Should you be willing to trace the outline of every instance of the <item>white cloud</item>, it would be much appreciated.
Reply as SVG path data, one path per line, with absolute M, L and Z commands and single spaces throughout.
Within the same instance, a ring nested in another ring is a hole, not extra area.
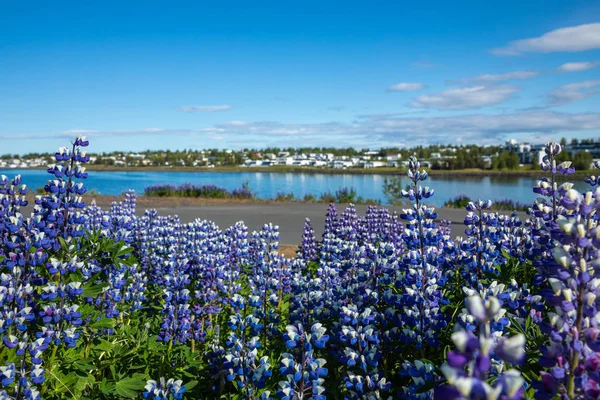
M 248 125 L 248 122 L 239 120 L 231 120 L 233 121 L 229 121 L 222 123 L 222 125 L 231 126 L 243 126 Z
M 404 145 L 408 146 L 459 142 L 485 144 L 501 143 L 506 137 L 533 138 L 541 142 L 577 132 L 600 132 L 600 113 L 566 113 L 547 111 L 530 111 L 491 115 L 480 113 L 466 115 L 441 117 L 419 116 L 406 116 L 390 114 L 376 114 L 363 116 L 352 122 L 298 123 L 284 123 L 272 121 L 260 121 L 238 124 L 229 122 L 200 129 L 144 129 L 129 131 L 109 131 L 93 133 L 87 136 L 93 141 L 112 140 L 116 137 L 135 136 L 146 137 L 150 135 L 196 137 L 211 140 L 218 136 L 231 147 L 303 146 L 307 143 L 316 146 L 340 146 L 373 147 L 397 145 Z M 65 132 L 53 135 L 27 135 L 11 136 L 4 133 L 0 133 L 0 140 L 49 139 L 64 140 Z
M 529 79 L 538 76 L 541 72 L 532 70 L 529 71 L 523 70 L 500 74 L 483 74 L 473 77 L 469 78 L 461 79 L 461 82 L 486 82 L 488 83 L 493 82 L 497 82 L 511 80 L 520 80 Z
M 563 64 L 559 67 L 557 69 L 558 72 L 577 72 L 586 70 L 594 68 L 600 65 L 600 61 L 591 61 L 589 62 L 572 62 Z
M 595 130 L 600 130 L 600 113 L 566 113 L 547 111 L 530 111 L 490 115 L 481 113 L 447 117 L 411 116 L 396 116 L 392 114 L 379 114 L 365 115 L 350 123 L 336 122 L 312 123 L 285 123 L 273 121 L 262 121 L 238 123 L 231 121 L 201 129 L 174 129 L 122 131 L 97 132 L 89 135 L 91 139 L 103 137 L 147 135 L 204 136 L 217 133 L 222 136 L 246 146 L 258 143 L 264 146 L 276 143 L 292 145 L 302 145 L 315 140 L 320 144 L 333 145 L 350 145 L 354 146 L 371 143 L 370 147 L 382 145 L 391 140 L 407 140 L 409 144 L 450 143 L 461 137 L 465 141 L 478 141 L 496 143 L 502 142 L 501 135 L 517 136 L 524 134 L 559 135 L 566 132 L 577 132 Z M 2 139 L 22 139 L 25 137 L 3 135 Z M 26 138 L 41 138 L 41 135 L 33 135 Z M 43 135 L 46 139 L 58 136 Z
M 425 85 L 420 83 L 413 83 L 403 82 L 391 86 L 386 90 L 389 92 L 401 92 L 414 91 L 419 90 L 425 88 Z
M 232 109 L 232 105 L 216 105 L 214 106 L 184 106 L 180 107 L 181 110 L 185 112 L 210 112 L 227 111 Z
M 505 47 L 494 49 L 491 52 L 496 55 L 518 55 L 529 52 L 534 53 L 567 52 L 575 52 L 596 49 L 600 49 L 600 23 L 593 23 L 558 29 L 549 32 L 539 37 L 530 38 L 511 42 Z
M 561 86 L 548 94 L 548 103 L 552 106 L 556 106 L 568 104 L 577 101 L 582 100 L 593 95 L 600 93 L 600 84 L 600 80 L 590 80 Z M 587 90 L 598 87 L 596 90 Z
M 442 110 L 461 110 L 478 108 L 498 104 L 508 100 L 510 96 L 519 90 L 517 87 L 506 85 L 500 86 L 479 86 L 451 89 L 432 95 L 422 95 L 418 97 L 409 105 L 414 108 L 424 108 Z

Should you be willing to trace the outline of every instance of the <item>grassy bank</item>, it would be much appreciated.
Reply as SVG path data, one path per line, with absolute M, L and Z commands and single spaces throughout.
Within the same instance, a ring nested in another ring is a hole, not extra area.
M 520 203 L 508 198 L 493 201 L 492 204 L 491 210 L 496 211 L 526 211 L 530 208 L 530 204 Z M 471 202 L 476 202 L 476 199 L 472 199 L 465 195 L 460 195 L 448 200 L 444 203 L 443 207 L 448 208 L 454 208 L 463 209 Z
M 285 198 L 281 197 L 273 199 L 262 199 L 256 198 L 246 199 L 224 198 L 197 198 L 170 196 L 171 197 L 151 197 L 142 195 L 137 197 L 137 204 L 141 209 L 181 207 L 214 206 L 231 205 L 239 205 L 262 204 L 266 205 L 273 204 L 327 204 L 321 201 L 305 200 L 303 198 L 293 199 Z M 113 202 L 119 202 L 123 200 L 123 196 L 95 195 L 85 194 L 82 199 L 88 204 L 94 200 L 97 204 L 104 207 L 109 205 Z M 463 202 L 459 202 L 459 197 L 447 200 L 442 208 L 463 209 L 467 205 Z M 493 210 L 504 211 L 512 211 L 514 207 L 506 202 L 507 206 L 502 202 L 494 202 Z M 348 204 L 349 202 L 340 202 L 332 199 L 332 202 L 339 204 Z M 33 196 L 27 196 L 30 203 L 34 200 Z M 525 208 L 518 205 L 517 210 L 522 210 Z M 389 205 L 382 205 L 385 207 L 394 207 Z
M 145 188 L 144 195 L 147 197 L 156 197 L 161 198 L 165 197 L 186 198 L 216 199 L 239 200 L 248 200 L 257 198 L 256 194 L 251 191 L 247 182 L 241 187 L 233 190 L 229 190 L 215 185 L 195 185 L 187 183 L 179 186 L 161 184 L 152 186 Z M 313 194 L 308 194 L 300 198 L 296 197 L 293 192 L 281 192 L 277 194 L 274 200 L 291 202 L 298 201 L 306 203 L 348 203 L 374 205 L 380 205 L 380 201 L 359 196 L 354 188 L 350 187 L 343 187 L 333 192 L 328 191 L 317 196 Z
M 146 209 L 168 207 L 186 207 L 209 206 L 232 205 L 238 205 L 263 204 L 267 205 L 272 204 L 327 204 L 319 201 L 306 201 L 302 199 L 296 199 L 292 200 L 279 198 L 280 199 L 261 199 L 257 198 L 247 199 L 217 198 L 202 198 L 170 197 L 150 197 L 141 195 L 137 197 L 137 205 L 142 209 Z M 99 205 L 104 207 L 108 206 L 113 202 L 118 202 L 123 201 L 123 196 L 95 195 L 86 195 L 83 196 L 83 200 L 88 204 L 94 201 Z M 27 198 L 31 202 L 35 199 L 31 196 Z

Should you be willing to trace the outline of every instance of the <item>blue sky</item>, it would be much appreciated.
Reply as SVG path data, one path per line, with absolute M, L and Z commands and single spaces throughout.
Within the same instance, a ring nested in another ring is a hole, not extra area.
M 442 143 L 498 143 L 510 138 L 539 142 L 562 137 L 600 137 L 600 3 L 596 1 L 546 1 L 310 2 L 151 2 L 17 2 L 0 0 L 0 153 L 50 151 L 82 132 L 92 140 L 91 151 L 203 148 L 228 148 L 319 145 L 371 147 Z

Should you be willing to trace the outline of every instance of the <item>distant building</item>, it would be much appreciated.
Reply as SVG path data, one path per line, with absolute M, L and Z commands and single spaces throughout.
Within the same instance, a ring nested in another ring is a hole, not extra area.
M 491 168 L 492 166 L 492 157 L 490 156 L 482 156 L 481 158 L 484 168 Z
M 353 163 L 350 161 L 341 160 L 337 160 L 333 162 L 333 168 L 338 169 L 345 169 L 353 166 Z
M 294 158 L 290 156 L 289 157 L 289 152 L 287 156 L 279 156 L 276 161 L 277 165 L 292 165 L 294 162 Z
M 507 151 L 511 151 L 517 154 L 519 158 L 521 164 L 529 164 L 533 163 L 535 156 L 536 148 L 528 143 L 519 143 L 514 139 L 506 140 L 503 150 Z
M 593 142 L 595 143 L 590 143 L 572 144 L 564 146 L 564 150 L 569 154 L 571 158 L 575 156 L 576 153 L 581 152 L 587 152 L 591 154 L 593 158 L 600 158 L 600 142 Z
M 380 161 L 371 161 L 364 164 L 364 168 L 368 169 L 373 168 L 378 168 L 386 166 L 386 162 Z

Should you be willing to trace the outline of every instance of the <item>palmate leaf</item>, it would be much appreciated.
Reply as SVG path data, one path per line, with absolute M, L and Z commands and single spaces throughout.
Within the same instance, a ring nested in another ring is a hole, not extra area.
M 95 278 L 93 278 L 88 281 L 83 287 L 83 292 L 81 296 L 84 298 L 94 298 L 101 294 L 104 289 L 105 288 L 109 286 L 109 282 L 103 282 L 98 284 L 94 283 Z
M 121 257 L 132 253 L 133 252 L 133 248 L 125 245 L 121 245 L 123 246 L 116 252 L 114 256 L 117 257 Z M 122 243 L 121 241 L 120 243 Z
M 85 372 L 79 371 L 75 373 L 78 377 L 73 386 L 73 392 L 78 395 L 84 392 L 88 388 L 94 386 L 95 380 L 93 376 Z
M 111 352 L 113 349 L 113 344 L 110 342 L 104 339 L 100 339 L 100 341 L 96 343 L 91 347 L 95 350 L 97 350 L 107 352 Z
M 120 396 L 133 399 L 137 397 L 139 392 L 140 392 L 144 389 L 147 380 L 144 374 L 137 373 L 132 375 L 134 376 L 123 378 L 116 382 L 115 387 L 116 393 Z
M 199 383 L 197 380 L 193 380 L 184 385 L 186 387 L 186 391 L 189 391 L 199 384 Z
M 80 371 L 87 372 L 96 369 L 97 367 L 89 362 L 93 360 L 89 359 L 81 360 L 77 360 L 72 363 L 73 367 Z
M 109 398 L 113 397 L 112 395 L 114 394 L 116 390 L 116 386 L 114 382 L 110 382 L 105 379 L 98 385 L 98 387 L 101 393 L 109 397 Z
M 80 375 L 75 372 L 71 372 L 66 375 L 58 370 L 53 371 L 47 371 L 47 384 L 53 388 L 52 392 L 64 398 L 65 397 L 74 396 L 74 390 L 77 391 L 76 385 L 81 379 L 85 380 L 84 385 L 93 383 L 94 378 L 86 374 Z
M 103 317 L 100 320 L 96 321 L 89 325 L 90 328 L 99 329 L 110 329 L 114 328 L 116 324 L 116 320 L 111 318 L 111 319 Z

